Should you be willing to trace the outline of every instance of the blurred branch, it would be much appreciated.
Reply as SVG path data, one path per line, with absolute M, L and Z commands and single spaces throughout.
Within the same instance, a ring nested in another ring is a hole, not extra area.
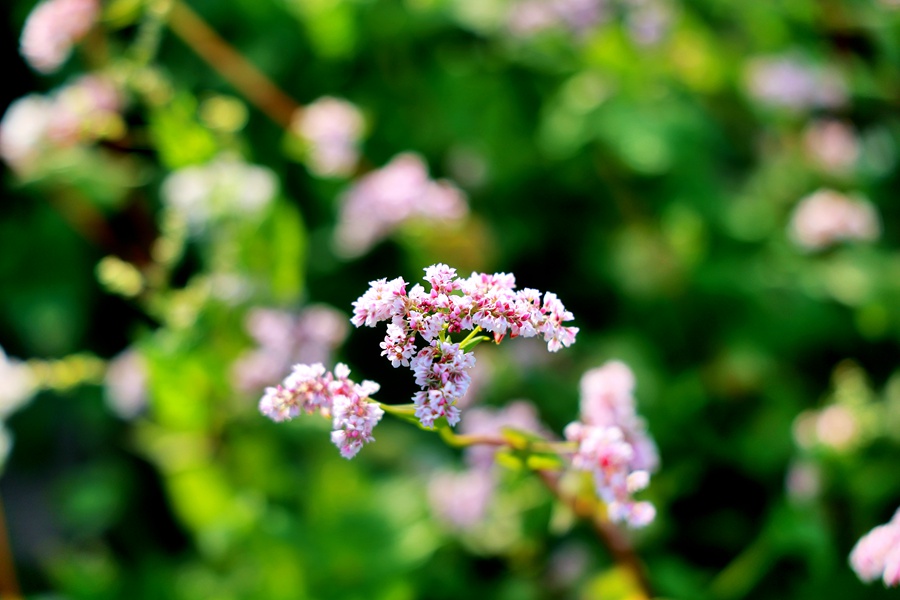
M 286 129 L 290 126 L 294 112 L 301 107 L 279 88 L 264 74 L 237 51 L 217 33 L 196 13 L 185 4 L 177 0 L 172 3 L 168 21 L 169 28 L 187 45 L 239 91 L 243 96 L 276 123 Z
M 654 597 L 643 565 L 634 550 L 630 542 L 620 529 L 605 518 L 597 510 L 597 504 L 574 495 L 565 494 L 560 486 L 559 475 L 546 470 L 536 471 L 544 483 L 557 499 L 570 508 L 577 516 L 590 522 L 595 532 L 612 555 L 615 562 L 629 571 L 647 599 Z
M 20 593 L 15 571 L 12 555 L 7 532 L 5 514 L 3 508 L 2 498 L 0 498 L 0 600 L 18 600 L 22 598 Z

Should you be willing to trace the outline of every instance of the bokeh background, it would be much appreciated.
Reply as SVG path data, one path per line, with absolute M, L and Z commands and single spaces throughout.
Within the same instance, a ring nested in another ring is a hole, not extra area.
M 526 398 L 555 434 L 577 417 L 581 373 L 614 358 L 636 372 L 638 405 L 659 448 L 662 464 L 644 495 L 659 511 L 651 526 L 629 533 L 657 596 L 668 598 L 879 598 L 892 591 L 858 581 L 846 558 L 859 536 L 889 519 L 900 503 L 900 176 L 900 4 L 894 1 L 567 0 L 105 0 L 97 21 L 60 69 L 44 75 L 29 66 L 19 52 L 19 37 L 35 2 L 11 0 L 2 4 L 3 197 L 0 206 L 0 490 L 9 546 L 0 577 L 5 593 L 37 598 L 391 599 L 483 598 L 637 598 L 601 543 L 529 473 L 505 467 L 490 507 L 465 523 L 447 519 L 431 493 L 435 474 L 462 468 L 461 457 L 437 437 L 386 417 L 361 455 L 344 461 L 328 440 L 328 422 L 312 417 L 276 425 L 258 414 L 258 396 L 300 360 L 346 361 L 357 376 L 382 383 L 381 401 L 404 403 L 416 388 L 405 369 L 394 370 L 379 354 L 380 332 L 350 328 L 351 303 L 378 277 L 418 280 L 428 264 L 516 275 L 519 286 L 555 291 L 577 319 L 578 343 L 553 355 L 526 340 L 478 348 L 479 371 L 469 401 L 491 407 Z M 326 165 L 300 115 L 324 96 L 345 99 L 358 109 L 320 125 L 351 158 Z M 51 113 L 72 115 L 66 134 L 38 134 L 11 118 L 14 101 L 30 95 L 34 123 Z M 60 91 L 87 73 L 106 79 L 113 100 Z M 367 190 L 358 183 L 405 152 L 405 171 Z

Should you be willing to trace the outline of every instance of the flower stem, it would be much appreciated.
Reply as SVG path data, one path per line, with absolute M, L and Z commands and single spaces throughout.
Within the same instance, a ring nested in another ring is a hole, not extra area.
M 615 562 L 630 573 L 646 599 L 652 598 L 653 594 L 643 565 L 639 559 L 628 539 L 618 527 L 612 524 L 598 508 L 598 503 L 575 495 L 569 495 L 562 491 L 560 484 L 560 475 L 549 471 L 541 470 L 536 472 L 543 482 L 556 498 L 571 509 L 577 516 L 590 522 L 595 532 L 612 556 Z
M 174 0 L 170 9 L 168 24 L 170 29 L 187 45 L 239 91 L 242 95 L 282 128 L 289 129 L 293 116 L 299 105 L 276 85 L 271 80 L 220 36 L 196 13 L 180 0 Z

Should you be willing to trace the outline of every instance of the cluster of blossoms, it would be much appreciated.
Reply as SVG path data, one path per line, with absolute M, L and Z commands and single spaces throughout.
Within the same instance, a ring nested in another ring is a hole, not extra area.
M 484 520 L 497 486 L 498 472 L 494 459 L 496 448 L 488 445 L 475 445 L 465 448 L 464 457 L 467 468 L 461 471 L 440 471 L 431 477 L 428 487 L 429 501 L 435 514 L 450 526 L 464 530 L 475 526 Z M 477 407 L 466 411 L 460 424 L 461 433 L 471 435 L 496 435 L 506 428 L 549 436 L 540 422 L 534 405 L 524 400 L 517 400 L 500 409 Z
M 273 199 L 278 189 L 277 178 L 272 171 L 264 167 L 247 164 L 235 156 L 224 155 L 204 165 L 186 167 L 174 172 L 164 180 L 161 190 L 162 197 L 166 204 L 184 216 L 195 230 L 202 230 L 211 220 L 232 215 L 252 216 L 260 213 Z
M 747 65 L 745 72 L 745 83 L 749 94 L 760 103 L 775 108 L 783 108 L 795 110 L 805 110 L 817 108 L 838 108 L 846 104 L 848 95 L 847 86 L 839 73 L 831 69 L 814 67 L 803 59 L 792 56 L 779 56 L 752 59 Z
M 670 6 L 661 0 L 524 0 L 513 4 L 507 17 L 507 25 L 510 31 L 516 35 L 527 36 L 549 29 L 562 27 L 576 34 L 583 34 L 589 30 L 610 20 L 614 13 L 618 12 L 622 13 L 625 26 L 634 41 L 642 45 L 651 45 L 660 41 L 669 29 L 672 18 Z
M 447 180 L 431 180 L 425 163 L 421 157 L 412 153 L 404 153 L 397 156 L 382 168 L 364 176 L 342 195 L 340 216 L 335 233 L 336 248 L 346 256 L 359 256 L 403 224 L 415 218 L 431 222 L 453 222 L 461 220 L 469 212 L 464 193 Z
M 362 114 L 356 106 L 344 100 L 332 97 L 323 97 L 296 112 L 291 124 L 291 130 L 308 143 L 306 162 L 312 172 L 323 177 L 340 177 L 350 175 L 356 167 L 359 157 L 359 145 L 365 124 Z
M 635 501 L 631 496 L 648 485 L 650 473 L 658 467 L 658 454 L 654 443 L 646 432 L 645 425 L 636 412 L 633 390 L 635 385 L 634 375 L 624 362 L 613 361 L 585 373 L 581 382 L 581 420 L 569 424 L 564 431 L 566 439 L 577 443 L 578 447 L 572 459 L 574 469 L 591 472 L 598 495 L 607 505 L 610 520 L 624 521 L 635 527 L 647 525 L 655 516 L 655 510 L 651 503 Z
M 832 190 L 822 189 L 802 199 L 794 210 L 789 226 L 789 233 L 796 244 L 807 250 L 814 251 L 826 248 L 838 242 L 848 240 L 871 241 L 877 238 L 880 233 L 880 221 L 873 205 L 865 199 L 858 197 L 851 197 Z
M 385 413 L 370 397 L 381 387 L 376 383 L 368 380 L 358 384 L 349 379 L 350 370 L 345 364 L 338 363 L 333 372 L 328 372 L 320 362 L 310 365 L 298 364 L 279 386 L 267 388 L 259 404 L 259 411 L 276 422 L 292 419 L 302 412 L 309 414 L 316 412 L 333 419 L 332 441 L 340 450 L 342 456 L 349 459 L 356 455 L 364 444 L 374 441 L 372 431 Z
M 887 524 L 876 527 L 857 542 L 850 555 L 850 563 L 853 569 L 861 580 L 868 582 L 881 578 L 886 586 L 893 587 L 900 585 L 900 509 Z
M 276 380 L 294 364 L 330 363 L 333 351 L 345 340 L 348 328 L 345 315 L 325 305 L 312 305 L 297 313 L 274 309 L 255 308 L 248 312 L 245 322 L 246 330 L 257 344 L 256 348 L 240 357 L 233 366 L 233 373 L 237 388 L 245 391 L 257 390 L 269 382 Z
M 555 295 L 527 288 L 516 291 L 514 275 L 504 273 L 492 274 L 474 273 L 466 279 L 456 277 L 456 270 L 442 263 L 425 268 L 425 279 L 431 286 L 430 292 L 418 283 L 407 292 L 407 284 L 402 278 L 372 281 L 368 290 L 355 302 L 351 322 L 356 326 L 374 326 L 383 321 L 389 321 L 381 352 L 396 367 L 410 367 L 421 390 L 414 395 L 416 414 L 424 426 L 432 427 L 437 419 L 443 417 L 453 426 L 459 421 L 459 409 L 455 404 L 466 392 L 471 379 L 466 370 L 474 365 L 474 356 L 463 343 L 452 343 L 445 335 L 466 331 L 488 331 L 499 341 L 504 337 L 530 337 L 542 335 L 552 353 L 573 343 L 578 329 L 562 325 L 573 318 Z M 417 333 L 428 345 L 421 349 L 416 346 Z
M 97 19 L 100 12 L 99 0 L 46 0 L 35 7 L 26 20 L 20 40 L 20 50 L 22 55 L 35 70 L 44 73 L 50 73 L 58 69 L 69 57 L 72 47 L 86 35 Z
M 121 116 L 123 105 L 122 95 L 112 81 L 100 75 L 85 75 L 50 95 L 32 94 L 17 100 L 10 105 L 0 122 L 0 157 L 19 173 L 26 174 L 32 170 L 38 159 L 46 155 L 48 151 L 65 148 L 102 139 L 116 139 L 124 133 L 124 122 Z

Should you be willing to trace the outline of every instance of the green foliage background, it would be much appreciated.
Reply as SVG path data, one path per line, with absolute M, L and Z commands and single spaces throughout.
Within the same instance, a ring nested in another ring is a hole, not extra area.
M 51 362 L 79 353 L 109 359 L 131 345 L 149 365 L 149 409 L 135 420 L 122 420 L 108 410 L 98 378 L 69 387 L 55 382 L 6 420 L 16 439 L 0 485 L 19 583 L 28 598 L 408 599 L 415 598 L 626 598 L 629 594 L 605 549 L 528 474 L 508 470 L 489 523 L 480 533 L 458 535 L 432 517 L 425 494 L 429 473 L 460 460 L 437 437 L 385 418 L 374 444 L 348 463 L 327 440 L 328 423 L 311 418 L 278 425 L 257 414 L 257 397 L 233 390 L 230 365 L 253 344 L 242 324 L 251 306 L 295 308 L 321 301 L 345 312 L 373 278 L 401 276 L 415 282 L 424 267 L 440 260 L 460 269 L 515 272 L 519 286 L 555 291 L 575 315 L 579 341 L 539 369 L 525 368 L 501 348 L 478 348 L 500 365 L 483 399 L 493 405 L 528 397 L 556 433 L 577 415 L 579 375 L 613 357 L 625 360 L 637 373 L 639 406 L 660 449 L 662 465 L 646 495 L 659 509 L 655 524 L 631 535 L 658 596 L 668 598 L 879 598 L 892 593 L 858 581 L 846 562 L 853 543 L 900 506 L 900 274 L 897 155 L 900 150 L 900 9 L 886 1 L 697 2 L 674 4 L 671 28 L 656 46 L 636 45 L 618 16 L 580 36 L 558 31 L 517 39 L 498 25 L 507 3 L 496 0 L 194 0 L 189 3 L 242 54 L 302 105 L 329 94 L 356 102 L 368 117 L 365 162 L 371 169 L 410 149 L 425 156 L 434 176 L 456 178 L 469 195 L 472 217 L 450 231 L 413 223 L 356 260 L 338 258 L 329 244 L 344 182 L 310 176 L 278 128 L 166 28 L 150 63 L 172 89 L 171 102 L 131 104 L 126 120 L 139 143 L 84 156 L 27 182 L 4 170 L 0 222 L 0 343 L 9 356 Z M 95 265 L 109 254 L 149 269 L 151 245 L 161 230 L 159 184 L 174 169 L 204 162 L 226 149 L 272 169 L 280 177 L 280 198 L 259 222 L 226 218 L 189 244 L 152 303 L 123 299 L 99 284 Z M 17 39 L 33 1 L 3 3 L 4 105 L 32 91 L 46 92 L 86 69 L 129 56 L 153 1 L 112 0 L 105 5 L 108 60 L 84 50 L 52 77 L 34 75 L 17 54 Z M 743 81 L 750 58 L 792 53 L 838 69 L 848 82 L 850 101 L 844 109 L 796 111 L 767 107 L 749 96 Z M 822 187 L 862 193 L 876 205 L 884 227 L 879 241 L 810 253 L 795 248 L 786 231 L 797 200 Z M 861 133 L 862 155 L 850 173 L 828 172 L 803 153 L 803 128 L 823 115 L 845 119 Z M 378 333 L 354 330 L 338 355 L 360 376 L 382 382 L 384 401 L 406 402 L 413 384 L 378 356 Z M 861 431 L 848 447 L 798 446 L 793 433 L 799 414 L 834 404 L 848 406 Z M 258 282 L 251 297 L 231 304 L 205 293 L 204 280 L 223 267 Z M 247 110 L 246 124 L 231 132 L 202 117 L 204 101 L 224 96 Z M 785 478 L 798 463 L 819 474 L 819 491 L 804 497 L 788 494 Z M 586 566 L 562 584 L 555 574 L 574 550 Z

